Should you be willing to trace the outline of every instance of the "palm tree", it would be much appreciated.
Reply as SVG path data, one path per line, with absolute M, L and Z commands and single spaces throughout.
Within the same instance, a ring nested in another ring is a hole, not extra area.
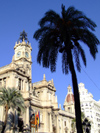
M 82 128 L 84 131 L 84 133 L 86 133 L 90 132 L 91 128 L 91 122 L 87 119 L 89 118 L 85 118 L 85 116 L 84 112 L 81 112 L 81 118 L 82 124 Z M 71 125 L 72 129 L 72 132 L 75 133 L 75 128 L 76 130 L 75 126 L 76 124 L 76 120 L 75 117 L 72 121 Z
M 97 38 L 94 34 L 93 31 L 95 31 L 96 24 L 91 20 L 84 15 L 83 12 L 77 10 L 73 7 L 69 7 L 66 11 L 65 9 L 65 6 L 62 5 L 62 9 L 61 16 L 54 11 L 52 10 L 50 10 L 46 12 L 44 17 L 41 19 L 39 23 L 40 27 L 39 29 L 35 31 L 33 38 L 34 38 L 39 41 L 39 49 L 37 57 L 37 61 L 40 65 L 42 62 L 43 67 L 46 67 L 51 69 L 51 72 L 54 72 L 56 69 L 56 65 L 57 61 L 58 53 L 62 53 L 62 69 L 63 73 L 68 74 L 69 70 L 71 72 L 73 88 L 75 103 L 75 107 L 76 123 L 77 131 L 78 133 L 82 133 L 81 114 L 80 105 L 79 94 L 78 89 L 77 78 L 74 65 L 73 58 L 75 59 L 76 66 L 78 71 L 80 72 L 81 70 L 81 68 L 79 56 L 81 55 L 84 64 L 86 67 L 86 59 L 84 51 L 81 45 L 81 41 L 82 42 L 87 45 L 93 58 L 95 59 L 96 55 L 97 51 L 98 53 L 97 46 L 99 44 L 99 40 Z
M 12 88 L 5 89 L 7 88 L 4 88 L 0 89 L 0 105 L 5 107 L 5 118 L 4 125 L 2 131 L 2 133 L 4 133 L 6 126 L 7 122 L 8 114 L 9 109 L 12 108 L 14 111 L 14 109 L 18 109 L 18 108 L 22 111 L 24 111 L 25 105 L 24 104 L 24 100 L 21 94 L 17 89 L 14 88 L 10 89 Z
M 71 125 L 72 131 L 72 133 L 75 133 L 76 127 L 76 121 L 75 117 L 72 121 Z
M 75 117 L 72 121 L 71 125 L 72 129 L 72 132 L 74 133 L 76 128 L 76 119 Z M 85 118 L 85 116 L 83 112 L 81 112 L 81 118 L 82 124 Z M 83 129 L 83 128 L 82 127 L 82 129 Z

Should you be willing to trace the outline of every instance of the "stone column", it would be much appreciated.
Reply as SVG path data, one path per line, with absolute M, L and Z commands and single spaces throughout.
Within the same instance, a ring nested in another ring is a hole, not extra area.
M 25 111 L 22 115 L 24 127 L 26 124 L 26 108 Z
M 26 87 L 25 91 L 26 91 L 30 90 L 28 89 L 29 85 L 28 87 L 28 82 L 29 81 L 25 80 L 25 87 L 26 85 L 25 89 Z
M 63 123 L 63 119 L 61 119 L 62 127 L 61 126 L 62 132 L 63 133 L 64 133 L 64 128 Z
M 4 87 L 4 82 L 2 78 L 2 87 Z
M 29 91 L 29 82 L 27 80 L 27 91 Z
M 19 80 L 17 75 L 15 76 L 16 80 L 16 84 L 15 86 L 18 90 L 18 84 Z
M 25 81 L 24 79 L 23 82 L 23 91 L 25 91 L 25 85 L 26 87 Z
M 26 111 L 26 125 L 30 126 L 29 125 L 29 106 L 27 106 Z
M 58 113 L 56 116 L 56 133 L 59 133 L 59 128 L 58 117 Z
M 50 112 L 50 132 L 52 132 L 52 117 Z
M 48 114 L 46 109 L 44 109 L 43 112 L 43 121 L 44 125 L 43 128 L 43 132 L 48 132 Z
M 26 120 L 23 122 L 25 122 L 24 127 L 25 130 L 26 128 L 29 133 L 30 127 L 30 123 L 29 122 L 30 118 L 28 117 L 30 117 L 29 112 L 29 106 L 26 107 L 26 112 L 24 116 Z
M 3 123 L 5 119 L 5 114 L 4 116 L 5 111 L 5 107 L 3 106 L 2 118 Z
M 9 76 L 7 76 L 6 79 L 6 87 L 10 87 L 9 84 Z
M 50 132 L 50 113 L 48 113 L 48 122 L 47 120 L 48 126 L 48 132 Z
M 3 79 L 4 88 L 6 88 L 6 78 Z
M 32 91 L 32 83 L 30 81 L 30 91 Z
M 0 106 L 0 121 L 3 121 L 3 106 Z

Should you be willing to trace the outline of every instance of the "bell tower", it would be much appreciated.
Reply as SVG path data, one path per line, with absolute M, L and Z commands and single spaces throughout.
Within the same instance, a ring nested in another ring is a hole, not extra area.
M 31 67 L 32 63 L 31 54 L 32 48 L 27 38 L 27 33 L 23 30 L 24 31 L 20 33 L 20 36 L 14 47 L 15 53 L 13 57 L 12 62 L 16 64 L 18 66 L 18 70 L 19 69 L 25 73 L 25 74 L 29 75 L 29 76 L 31 80 Z
M 69 112 L 74 113 L 75 109 L 74 111 L 74 95 L 73 95 L 71 86 L 70 85 L 66 88 L 68 89 L 68 93 L 67 93 L 63 107 L 64 107 L 64 110 Z

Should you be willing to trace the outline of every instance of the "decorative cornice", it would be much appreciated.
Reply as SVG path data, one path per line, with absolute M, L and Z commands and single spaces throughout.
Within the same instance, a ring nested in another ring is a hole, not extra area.
M 33 99 L 29 97 L 28 98 L 24 98 L 24 101 L 31 101 Z
M 24 60 L 23 59 L 28 62 L 32 64 L 32 61 L 30 61 L 25 57 L 20 57 L 22 58 L 18 58 L 18 59 L 14 61 L 16 62 L 20 60 Z
M 32 103 L 30 103 L 32 106 L 39 107 L 43 109 L 46 109 L 53 108 L 53 106 L 43 106 Z
M 17 73 L 21 75 L 22 76 L 26 77 L 30 79 L 30 76 L 27 76 L 27 74 L 24 74 L 20 72 L 13 68 L 9 68 L 11 69 L 4 70 L 3 72 L 0 72 L 0 76 L 1 75 L 5 73 L 11 72 L 12 71 Z
M 57 108 L 53 108 L 53 111 L 59 111 L 61 109 Z
M 14 51 L 18 46 L 25 46 L 30 48 L 32 52 L 32 48 L 28 43 L 24 42 L 20 43 L 20 41 L 17 45 L 17 42 L 14 47 Z
M 60 113 L 59 111 L 59 115 L 60 115 L 71 118 L 73 119 L 75 116 L 72 116 L 68 114 Z

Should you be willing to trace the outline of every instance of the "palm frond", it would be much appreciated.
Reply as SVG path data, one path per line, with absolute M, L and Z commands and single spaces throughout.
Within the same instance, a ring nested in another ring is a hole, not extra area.
M 97 45 L 100 43 L 96 36 L 88 30 L 86 29 L 80 29 L 79 32 L 80 36 L 80 40 L 84 42 L 88 47 L 93 58 L 95 59 L 96 55 L 96 54 L 98 51 Z
M 98 50 L 97 46 L 100 42 L 93 32 L 91 31 L 95 31 L 95 27 L 97 26 L 91 19 L 87 18 L 85 14 L 82 12 L 76 9 L 72 6 L 70 7 L 66 10 L 64 5 L 62 5 L 62 9 L 61 16 L 59 14 L 52 10 L 47 11 L 44 16 L 39 22 L 40 28 L 35 32 L 33 37 L 37 40 L 39 41 L 39 49 L 37 59 L 37 61 L 40 65 L 42 62 L 43 67 L 45 67 L 50 68 L 52 72 L 56 70 L 56 65 L 58 50 L 63 54 L 62 57 L 62 66 L 63 73 L 68 73 L 69 65 L 70 61 L 70 57 L 68 55 L 68 50 L 74 51 L 74 56 L 76 64 L 78 71 L 80 71 L 80 63 L 79 56 L 81 55 L 84 64 L 86 67 L 86 60 L 85 53 L 81 46 L 81 41 L 88 46 L 88 47 L 93 58 L 95 59 Z M 67 60 L 65 60 L 65 53 L 62 52 L 65 50 Z M 76 42 L 80 44 L 76 45 Z M 76 49 L 77 46 L 78 52 Z M 74 48 L 75 46 L 75 50 Z
M 33 38 L 35 38 L 37 40 L 45 33 L 51 28 L 44 26 L 46 27 L 43 27 L 37 30 L 33 36 Z
M 81 70 L 80 62 L 79 57 L 79 53 L 77 48 L 75 46 L 73 49 L 73 55 L 75 59 L 76 66 L 78 71 L 80 72 Z
M 56 24 L 57 20 L 60 18 L 59 14 L 58 14 L 54 11 L 52 10 L 50 10 L 46 12 L 45 15 L 39 22 L 40 27 L 47 26 L 49 23 L 49 25 L 53 23 L 54 24 Z
M 78 10 L 73 7 L 69 7 L 66 12 L 67 19 L 69 19 L 73 22 L 75 22 L 73 24 L 77 26 L 79 25 L 77 24 L 83 23 L 85 27 L 87 27 L 91 29 L 93 31 L 96 29 L 94 28 L 98 26 L 91 20 L 92 19 L 87 18 L 85 14 L 82 12 Z M 77 23 L 76 24 L 76 22 L 77 22 Z
M 86 58 L 85 53 L 78 41 L 75 41 L 74 44 L 78 51 L 78 52 L 81 56 L 83 62 L 86 67 Z
M 42 61 L 43 68 L 44 67 L 49 67 L 50 65 L 51 71 L 55 71 L 56 69 L 56 65 L 58 50 L 59 46 L 61 42 L 59 40 L 56 35 L 57 31 L 53 29 L 49 29 L 51 30 L 46 33 L 44 32 L 42 36 L 42 38 L 40 38 L 39 43 L 39 49 L 37 58 L 37 62 L 41 64 Z
M 22 109 L 20 110 L 24 110 L 24 108 L 25 104 L 24 106 L 24 100 L 21 94 L 17 89 L 13 88 L 9 88 L 5 89 L 7 88 L 3 88 L 1 89 L 0 90 L 0 105 L 5 105 L 3 106 L 7 105 L 9 109 L 10 108 L 14 109 L 19 107 L 20 108 Z
M 62 55 L 62 69 L 63 73 L 68 74 L 69 70 L 69 66 L 68 62 L 67 53 L 64 51 Z

